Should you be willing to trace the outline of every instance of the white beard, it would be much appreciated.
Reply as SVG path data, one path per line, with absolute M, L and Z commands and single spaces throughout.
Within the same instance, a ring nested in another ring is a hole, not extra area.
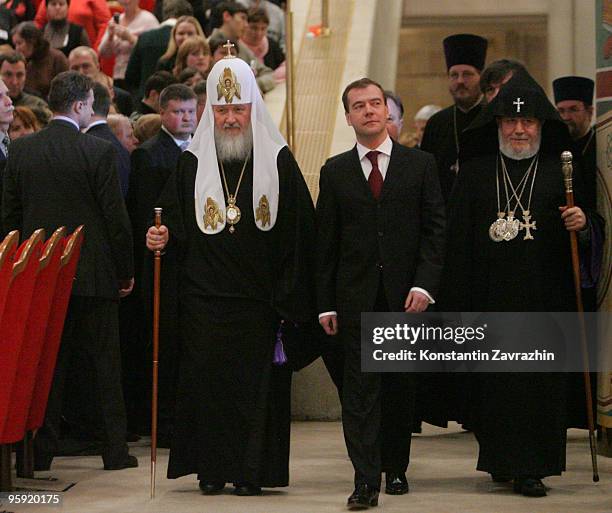
M 223 162 L 236 161 L 244 161 L 249 155 L 253 146 L 253 137 L 250 125 L 238 135 L 229 135 L 220 130 L 215 127 L 214 134 L 216 150 L 218 158 Z
M 505 140 L 502 134 L 501 127 L 499 127 L 498 132 L 499 148 L 501 153 L 508 158 L 515 160 L 522 160 L 531 158 L 537 154 L 540 148 L 541 140 L 541 130 L 538 134 L 537 140 L 536 140 L 528 147 L 520 151 L 516 151 L 512 146 L 509 140 Z

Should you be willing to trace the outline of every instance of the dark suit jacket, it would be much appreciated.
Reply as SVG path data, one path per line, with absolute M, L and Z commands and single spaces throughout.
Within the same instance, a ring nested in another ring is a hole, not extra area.
M 317 306 L 319 312 L 336 311 L 344 322 L 359 323 L 361 312 L 372 311 L 376 300 L 381 269 L 387 301 L 392 311 L 402 311 L 407 294 L 412 287 L 421 287 L 436 297 L 443 260 L 445 213 L 434 158 L 429 154 L 394 143 L 380 199 L 375 200 L 363 173 L 356 148 L 328 160 L 321 170 L 319 195 L 317 203 Z
M 135 239 L 136 277 L 140 276 L 142 261 L 145 254 L 145 236 L 154 216 L 153 209 L 157 206 L 157 201 L 169 177 L 175 170 L 181 153 L 180 149 L 173 140 L 164 130 L 160 130 L 158 134 L 141 145 L 132 153 L 131 160 L 130 185 L 128 190 L 127 205 Z
M 144 32 L 140 35 L 136 44 L 131 53 L 126 71 L 125 80 L 134 94 L 141 98 L 144 92 L 144 85 L 148 77 L 152 75 L 156 70 L 157 63 L 159 59 L 166 51 L 172 28 L 168 24 L 155 29 Z
M 114 95 L 114 102 L 119 112 L 124 115 L 129 117 L 133 111 L 133 104 L 134 104 L 132 96 L 129 92 L 123 89 L 113 85 Z
M 120 282 L 133 277 L 133 260 L 132 237 L 127 213 L 120 189 L 113 148 L 110 143 L 80 132 L 67 121 L 55 120 L 39 132 L 17 139 L 12 143 L 3 183 L 2 220 L 5 231 L 19 229 L 24 240 L 39 228 L 44 228 L 48 238 L 58 226 L 65 226 L 70 233 L 79 225 L 84 224 L 84 240 L 72 294 L 80 296 L 117 298 Z
M 119 176 L 122 194 L 124 198 L 126 197 L 129 183 L 130 168 L 131 168 L 130 154 L 117 138 L 111 130 L 107 123 L 92 126 L 86 133 L 105 140 L 112 144 L 116 153 L 116 166 Z

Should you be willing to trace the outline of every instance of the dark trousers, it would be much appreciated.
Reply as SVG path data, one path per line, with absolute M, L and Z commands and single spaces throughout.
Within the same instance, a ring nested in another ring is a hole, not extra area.
M 53 457 L 57 451 L 60 431 L 62 408 L 66 379 L 73 371 L 74 360 L 71 356 L 77 351 L 83 358 L 77 363 L 81 368 L 85 368 L 91 381 L 91 388 L 96 396 L 91 398 L 100 408 L 98 421 L 101 427 L 100 431 L 104 439 L 102 456 L 106 466 L 122 462 L 128 454 L 126 439 L 126 417 L 121 384 L 121 373 L 118 320 L 118 305 L 116 301 L 102 298 L 71 296 L 69 305 L 44 422 L 35 439 L 35 452 L 37 460 L 44 461 Z
M 355 485 L 367 484 L 380 489 L 381 472 L 406 472 L 409 461 L 412 422 L 415 404 L 415 376 L 408 373 L 369 373 L 361 371 L 361 331 L 359 325 L 341 325 L 339 334 L 344 347 L 344 369 L 342 403 L 342 415 L 344 435 L 347 449 L 355 471 Z M 388 311 L 388 306 L 383 293 L 380 291 L 375 311 Z

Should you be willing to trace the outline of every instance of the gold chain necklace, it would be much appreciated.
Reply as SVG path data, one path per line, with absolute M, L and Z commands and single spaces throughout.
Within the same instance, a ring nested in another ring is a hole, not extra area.
M 226 216 L 227 223 L 230 225 L 229 230 L 230 233 L 234 233 L 235 230 L 234 225 L 240 221 L 241 217 L 241 212 L 239 208 L 236 204 L 236 200 L 240 185 L 249 159 L 248 155 L 244 162 L 239 178 L 234 194 L 230 194 L 222 161 L 219 161 L 220 165 L 225 189 L 227 197 Z

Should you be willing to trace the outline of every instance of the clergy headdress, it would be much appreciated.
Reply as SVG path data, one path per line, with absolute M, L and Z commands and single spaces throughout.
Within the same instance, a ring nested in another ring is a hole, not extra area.
M 448 71 L 452 66 L 461 64 L 470 65 L 480 70 L 484 69 L 487 47 L 487 40 L 478 35 L 468 34 L 455 34 L 444 39 L 443 43 L 447 67 Z
M 475 156 L 498 151 L 497 117 L 525 117 L 536 118 L 542 122 L 542 136 L 541 151 L 553 153 L 557 156 L 571 145 L 568 129 L 561 119 L 556 109 L 551 103 L 542 87 L 525 71 L 517 71 L 512 77 L 500 90 L 497 96 L 487 105 L 483 109 L 476 118 L 461 135 L 460 152 L 460 161 L 464 161 Z
M 585 105 L 589 106 L 593 104 L 594 81 L 586 77 L 574 76 L 565 76 L 557 79 L 553 81 L 553 86 L 555 102 L 557 104 L 562 101 L 571 100 L 582 101 Z
M 207 79 L 207 101 L 205 109 L 188 150 L 196 156 L 198 160 L 195 188 L 195 214 L 197 223 L 201 231 L 209 235 L 219 233 L 226 227 L 226 205 L 215 146 L 213 105 L 228 105 L 251 104 L 251 121 L 250 126 L 253 136 L 253 207 L 255 223 L 260 230 L 269 232 L 274 226 L 277 218 L 279 197 L 279 182 L 277 164 L 277 157 L 286 142 L 268 114 L 253 73 L 248 64 L 241 59 L 228 55 L 214 65 Z

